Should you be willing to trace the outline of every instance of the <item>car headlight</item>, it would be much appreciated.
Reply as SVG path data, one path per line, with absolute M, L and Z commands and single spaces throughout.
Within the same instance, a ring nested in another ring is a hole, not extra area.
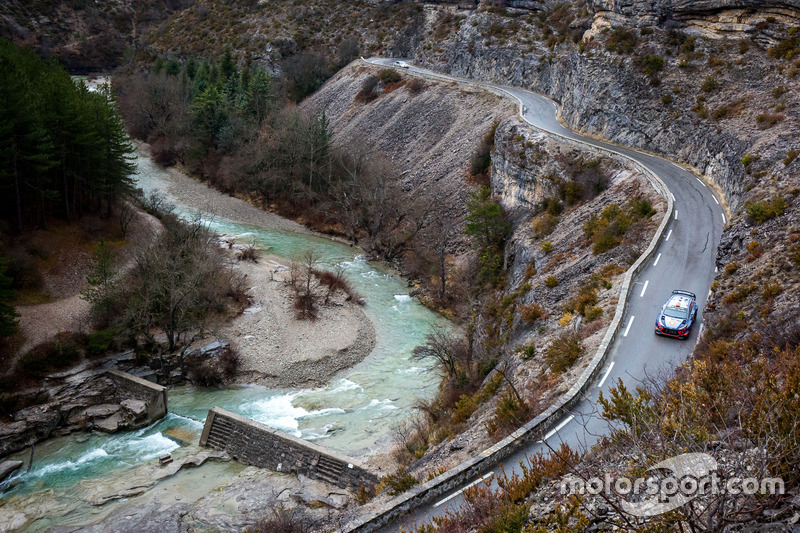
M 686 320 L 683 320 L 679 326 L 678 329 L 681 330 L 685 329 L 687 324 Z

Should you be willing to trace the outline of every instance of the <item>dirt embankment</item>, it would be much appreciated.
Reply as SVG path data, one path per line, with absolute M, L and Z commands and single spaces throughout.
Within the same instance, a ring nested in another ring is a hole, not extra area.
M 417 86 L 409 82 L 416 79 L 403 73 L 403 81 L 385 86 L 381 95 L 372 102 L 361 103 L 356 97 L 368 77 L 378 75 L 380 68 L 366 66 L 359 62 L 355 62 L 339 72 L 318 91 L 303 102 L 302 107 L 316 113 L 326 112 L 337 141 L 367 146 L 378 156 L 386 158 L 394 165 L 409 199 L 434 188 L 457 211 L 453 224 L 462 225 L 466 202 L 472 188 L 466 180 L 471 158 L 481 140 L 498 123 L 516 112 L 515 105 L 490 93 L 446 83 L 425 82 Z

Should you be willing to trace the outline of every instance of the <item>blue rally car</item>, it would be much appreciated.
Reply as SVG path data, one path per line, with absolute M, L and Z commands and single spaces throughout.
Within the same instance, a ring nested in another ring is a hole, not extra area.
M 669 298 L 663 306 L 655 322 L 655 333 L 659 335 L 664 335 L 684 339 L 688 338 L 697 314 L 697 308 L 696 295 L 691 292 L 680 290 L 674 290 Z

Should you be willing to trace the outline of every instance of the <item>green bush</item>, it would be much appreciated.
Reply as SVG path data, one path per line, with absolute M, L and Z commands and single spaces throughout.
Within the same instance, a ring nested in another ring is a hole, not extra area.
M 535 358 L 536 354 L 536 349 L 534 345 L 527 345 L 517 350 L 521 359 L 527 361 Z
M 590 306 L 585 308 L 584 315 L 588 322 L 591 322 L 599 318 L 603 315 L 603 309 L 599 307 L 594 306 Z
M 553 288 L 557 286 L 558 286 L 558 279 L 554 276 L 550 275 L 552 276 L 548 276 L 545 280 L 545 285 L 549 288 Z
M 774 196 L 770 200 L 756 201 L 758 202 L 750 201 L 746 202 L 744 207 L 747 215 L 751 221 L 759 225 L 772 218 L 782 215 L 786 207 L 786 202 L 781 196 Z
M 568 333 L 554 340 L 548 349 L 545 358 L 546 361 L 550 366 L 551 371 L 555 373 L 561 373 L 572 367 L 583 352 L 583 348 L 578 337 L 573 333 Z
M 668 105 L 672 104 L 673 100 L 674 100 L 672 96 L 668 94 L 664 94 L 663 96 L 662 94 L 661 100 L 664 105 Z
M 708 118 L 709 115 L 708 110 L 704 105 L 698 103 L 698 104 L 693 107 L 692 110 L 693 111 L 699 116 L 697 117 L 704 118 L 702 119 Z
M 379 73 L 379 77 L 381 81 L 385 84 L 397 83 L 397 82 L 401 81 L 402 77 L 396 69 L 392 68 L 388 68 L 386 69 L 382 69 Z
M 655 210 L 649 201 L 645 199 L 635 198 L 629 201 L 628 208 L 634 218 L 650 218 L 655 214 Z
M 632 31 L 621 27 L 611 30 L 609 33 L 606 49 L 610 51 L 615 51 L 620 54 L 629 54 L 634 51 L 638 41 L 636 34 Z
M 786 156 L 784 160 L 784 165 L 787 166 L 791 164 L 800 153 L 800 150 L 794 149 L 788 151 Z
M 768 112 L 757 115 L 756 120 L 757 126 L 761 129 L 768 129 L 784 119 L 783 115 L 776 113 L 770 113 Z
M 708 76 L 702 83 L 700 87 L 702 91 L 707 92 L 712 92 L 719 88 L 719 84 L 716 78 L 712 76 Z
M 394 495 L 400 494 L 408 490 L 415 485 L 418 484 L 418 480 L 412 475 L 405 471 L 401 471 L 394 474 L 387 475 L 383 479 L 391 489 L 391 493 Z
M 532 227 L 535 237 L 538 238 L 544 237 L 552 233 L 559 222 L 559 218 L 557 215 L 553 215 L 548 212 L 545 212 L 535 218 Z
M 77 344 L 71 339 L 60 339 L 38 345 L 21 357 L 18 364 L 21 371 L 28 376 L 40 377 L 49 373 L 67 368 L 76 363 L 81 357 Z
M 522 426 L 527 420 L 530 409 L 526 403 L 515 395 L 513 391 L 508 390 L 498 399 L 493 416 L 487 423 L 487 429 L 490 434 L 496 435 L 502 430 L 510 430 Z M 504 529 L 503 531 L 509 531 Z
M 479 258 L 479 276 L 482 282 L 486 283 L 495 284 L 499 283 L 502 276 L 503 259 L 499 249 L 495 246 L 488 246 L 481 251 Z
M 787 92 L 788 92 L 788 88 L 784 85 L 780 85 L 780 86 L 775 87 L 772 92 L 773 97 L 776 99 L 780 98 L 782 96 Z
M 622 238 L 633 223 L 640 219 L 650 217 L 655 212 L 649 202 L 643 199 L 633 198 L 626 205 L 624 209 L 616 203 L 608 204 L 599 215 L 593 213 L 584 225 L 585 237 L 593 242 L 593 251 L 595 255 L 603 253 L 615 247 L 622 242 Z
M 639 64 L 643 72 L 647 76 L 653 76 L 664 69 L 664 60 L 662 57 L 655 55 L 644 55 L 639 60 Z
M 587 318 L 587 311 L 594 307 L 598 300 L 597 292 L 592 283 L 587 283 L 580 288 L 578 294 L 567 302 L 564 306 L 564 311 L 571 313 L 578 313 Z
M 118 347 L 115 337 L 119 332 L 119 328 L 107 328 L 87 335 L 86 340 L 86 355 L 89 357 L 94 357 L 102 355 L 113 349 L 117 349 Z
M 550 241 L 545 241 L 540 244 L 541 249 L 547 254 L 551 253 L 553 249 L 552 242 Z
M 749 167 L 756 159 L 755 157 L 749 154 L 743 156 L 741 160 L 742 165 L 746 168 L 750 168 Z
M 768 53 L 771 57 L 784 60 L 789 61 L 797 55 L 800 50 L 800 40 L 798 40 L 798 36 L 796 33 L 788 38 L 780 41 L 773 47 L 769 48 Z
M 617 246 L 621 241 L 624 234 L 630 226 L 632 222 L 631 220 L 617 203 L 612 203 L 602 210 L 599 216 L 593 213 L 588 221 L 584 225 L 584 231 L 587 238 L 591 239 L 593 243 L 593 253 L 596 255 L 607 251 Z

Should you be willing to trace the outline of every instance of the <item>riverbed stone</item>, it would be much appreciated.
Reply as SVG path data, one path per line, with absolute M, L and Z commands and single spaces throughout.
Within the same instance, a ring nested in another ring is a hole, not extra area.
M 22 461 L 10 460 L 0 462 L 0 482 L 4 480 L 16 470 L 22 467 L 23 463 Z
M 118 413 L 116 413 L 111 416 L 106 418 L 94 421 L 94 427 L 99 430 L 108 433 L 112 433 L 117 431 L 120 427 L 123 421 L 122 416 Z
M 141 400 L 135 399 L 127 399 L 120 402 L 121 412 L 125 421 L 130 427 L 135 428 L 141 427 L 148 424 L 148 412 L 147 403 Z
M 29 521 L 28 517 L 23 513 L 10 509 L 6 509 L 0 508 L 0 533 L 18 531 L 26 525 Z
M 87 408 L 85 411 L 86 416 L 91 419 L 100 418 L 105 418 L 115 414 L 120 411 L 121 407 L 119 404 L 102 404 Z

